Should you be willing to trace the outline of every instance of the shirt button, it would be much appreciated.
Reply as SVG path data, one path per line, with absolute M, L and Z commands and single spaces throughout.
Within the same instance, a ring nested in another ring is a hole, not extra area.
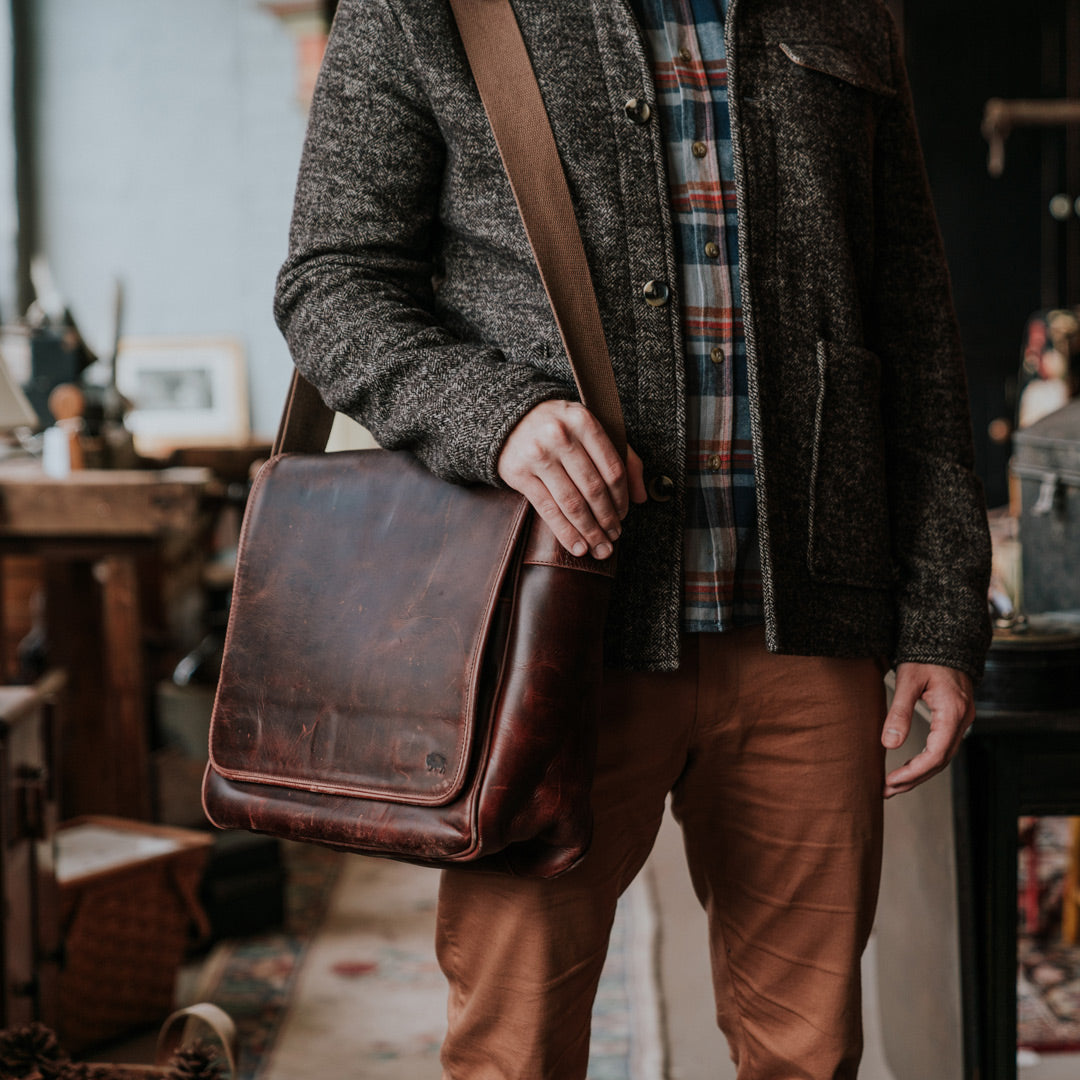
M 685 46 L 679 49 L 679 57 L 684 61 L 690 61 L 692 57 L 691 51 Z
M 648 494 L 654 501 L 662 503 L 670 501 L 673 496 L 675 489 L 674 481 L 668 477 L 663 475 L 659 475 L 652 478 L 648 485 Z
M 647 101 L 641 98 L 636 97 L 632 97 L 626 101 L 624 107 L 626 114 L 630 120 L 637 124 L 642 125 L 648 122 L 651 116 L 651 109 Z
M 692 143 L 692 152 L 695 158 L 704 158 L 708 152 L 707 144 L 703 141 L 699 140 Z
M 720 345 L 715 345 L 710 352 L 710 358 L 714 364 L 721 364 L 725 360 L 723 349 Z
M 644 298 L 648 304 L 654 307 L 658 307 L 666 305 L 670 298 L 670 290 L 667 284 L 662 281 L 656 280 L 650 280 L 644 285 L 642 290 Z
M 717 258 L 721 252 L 718 244 L 712 241 L 710 241 L 705 244 L 704 250 L 707 257 L 712 258 Z
M 722 466 L 722 460 L 719 454 L 712 454 L 707 460 L 707 468 L 712 472 L 719 472 Z

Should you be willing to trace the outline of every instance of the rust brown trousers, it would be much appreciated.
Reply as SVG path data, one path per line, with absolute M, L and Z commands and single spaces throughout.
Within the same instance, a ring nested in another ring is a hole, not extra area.
M 760 628 L 686 637 L 677 673 L 609 672 L 594 800 L 596 831 L 593 849 L 582 865 L 557 880 L 541 881 L 451 870 L 443 873 L 436 946 L 450 985 L 449 1032 L 443 1051 L 444 1080 L 582 1080 L 586 1074 L 591 1009 L 618 897 L 642 867 L 652 847 L 669 793 L 683 833 L 694 888 L 708 916 L 717 1016 L 743 1080 L 848 1080 L 856 1076 L 862 1045 L 859 962 L 872 925 L 880 870 L 884 760 L 879 737 L 885 710 L 881 667 L 872 660 L 782 656 L 767 653 Z

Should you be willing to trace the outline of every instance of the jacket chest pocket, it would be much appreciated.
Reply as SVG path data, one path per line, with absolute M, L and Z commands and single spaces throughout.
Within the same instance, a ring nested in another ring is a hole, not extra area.
M 831 44 L 782 41 L 769 47 L 770 88 L 768 92 L 779 148 L 792 147 L 810 155 L 823 154 L 842 160 L 847 155 L 862 155 L 873 138 L 878 111 L 896 95 L 878 58 L 867 58 L 854 51 Z
M 822 342 L 817 345 L 817 388 L 810 496 L 808 558 L 810 574 L 821 581 L 882 589 L 892 584 L 882 418 L 880 361 L 876 355 L 863 347 Z
M 842 84 L 885 97 L 895 97 L 895 92 L 872 63 L 856 53 L 830 44 L 781 42 L 779 48 L 791 63 L 807 71 L 816 72 Z

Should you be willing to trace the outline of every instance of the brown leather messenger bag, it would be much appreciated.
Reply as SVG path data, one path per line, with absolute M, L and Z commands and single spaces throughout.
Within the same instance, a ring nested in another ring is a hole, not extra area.
M 512 491 L 453 485 L 431 475 L 406 452 L 378 450 L 322 453 L 333 415 L 309 384 L 295 376 L 273 455 L 254 482 L 242 531 L 226 647 L 212 721 L 203 806 L 214 824 L 434 865 L 459 865 L 550 877 L 575 866 L 588 848 L 603 631 L 613 564 L 568 555 L 522 497 Z M 567 185 L 534 73 L 508 0 L 451 0 L 455 18 L 581 394 L 625 457 L 623 420 L 594 292 Z

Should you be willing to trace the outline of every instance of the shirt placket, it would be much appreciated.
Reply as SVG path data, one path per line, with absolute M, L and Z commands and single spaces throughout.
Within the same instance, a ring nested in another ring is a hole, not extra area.
M 694 13 L 686 0 L 676 0 L 675 7 L 686 34 L 675 65 L 686 111 L 692 124 L 693 140 L 684 144 L 684 172 L 693 188 L 690 203 L 693 242 L 698 248 L 687 261 L 698 279 L 695 291 L 700 302 L 695 326 L 689 327 L 687 337 L 699 343 L 689 360 L 697 365 L 700 391 L 693 435 L 696 454 L 690 470 L 697 475 L 707 519 L 707 536 L 697 536 L 695 543 L 705 543 L 719 576 L 716 585 L 713 617 L 718 624 L 725 624 L 732 599 L 722 585 L 736 561 L 736 541 L 731 470 L 731 452 L 734 429 L 733 401 L 734 325 L 733 286 L 730 273 L 717 126 L 708 67 L 723 64 L 723 58 L 708 55 L 697 35 Z

